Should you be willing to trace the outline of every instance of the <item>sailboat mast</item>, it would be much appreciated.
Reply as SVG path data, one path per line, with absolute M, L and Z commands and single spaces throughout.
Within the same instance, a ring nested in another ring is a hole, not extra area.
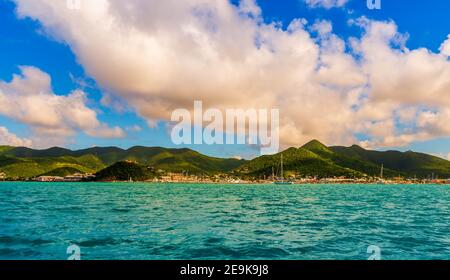
M 274 183 L 278 185 L 293 185 L 291 184 L 293 183 L 288 180 L 285 181 L 284 174 L 284 161 L 283 154 L 281 154 L 281 160 L 280 164 L 281 166 L 280 170 L 281 172 L 281 176 L 277 178 L 277 179 Z M 278 175 L 278 170 L 277 172 L 277 177 Z

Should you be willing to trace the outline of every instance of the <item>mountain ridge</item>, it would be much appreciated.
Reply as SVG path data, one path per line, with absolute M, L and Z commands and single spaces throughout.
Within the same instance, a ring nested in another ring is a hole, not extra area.
M 95 173 L 118 162 L 127 161 L 133 161 L 138 162 L 144 165 L 151 165 L 158 169 L 163 169 L 167 171 L 174 172 L 208 173 L 208 174 L 228 172 L 242 164 L 242 160 L 211 157 L 199 153 L 193 150 L 184 148 L 178 149 L 158 147 L 133 146 L 128 149 L 124 149 L 116 147 L 96 147 L 78 150 L 72 150 L 63 148 L 55 147 L 39 150 L 22 147 L 18 147 L 0 148 L 0 172 L 6 173 L 9 177 L 18 178 L 30 178 L 46 174 L 55 169 L 66 167 L 74 168 L 87 173 Z
M 367 150 L 357 145 L 353 145 L 349 147 L 339 146 L 327 146 L 317 140 L 313 140 L 298 148 L 292 147 L 274 155 L 261 156 L 251 160 L 241 160 L 208 156 L 187 148 L 173 148 L 134 146 L 127 149 L 112 146 L 106 147 L 95 147 L 77 150 L 55 147 L 39 150 L 23 147 L 0 146 L 0 173 L 4 173 L 13 178 L 30 178 L 45 174 L 64 174 L 68 170 L 77 170 L 88 173 L 96 173 L 119 162 L 129 161 L 171 172 L 187 172 L 197 174 L 231 174 L 246 178 L 266 178 L 272 176 L 272 170 L 277 171 L 281 155 L 284 155 L 284 168 L 287 176 L 345 177 L 354 178 L 379 176 L 382 164 L 384 168 L 384 175 L 391 178 L 396 176 L 426 178 L 433 176 L 444 178 L 450 178 L 450 162 L 431 155 L 409 151 L 405 152 L 393 151 L 377 151 Z
M 332 146 L 328 147 L 317 140 L 313 140 L 298 148 L 291 148 L 274 155 L 261 157 L 252 160 L 246 163 L 238 169 L 237 173 L 245 177 L 251 177 L 266 178 L 272 174 L 272 170 L 277 168 L 281 158 L 281 154 L 283 154 L 285 172 L 284 176 L 305 177 L 317 177 L 321 178 L 334 177 L 346 177 L 350 178 L 369 177 L 380 177 L 382 164 L 384 168 L 383 176 L 387 178 L 401 177 L 420 178 L 424 179 L 440 177 L 450 178 L 450 161 L 426 154 L 409 151 L 408 152 L 392 151 L 377 151 L 367 150 L 357 145 L 353 145 L 349 147 L 339 146 Z

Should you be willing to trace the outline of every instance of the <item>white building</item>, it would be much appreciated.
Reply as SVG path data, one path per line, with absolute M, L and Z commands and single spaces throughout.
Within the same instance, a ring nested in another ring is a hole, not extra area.
M 69 182 L 79 182 L 85 180 L 90 180 L 95 179 L 95 175 L 91 174 L 85 174 L 77 173 L 72 175 L 64 177 L 64 181 Z
M 63 182 L 64 180 L 64 178 L 57 176 L 41 176 L 37 178 L 36 177 L 35 181 L 42 182 Z

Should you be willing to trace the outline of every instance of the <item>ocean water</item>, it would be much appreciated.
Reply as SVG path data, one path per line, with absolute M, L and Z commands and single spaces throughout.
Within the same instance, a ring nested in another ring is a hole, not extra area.
M 214 185 L 91 183 L 0 183 L 0 259 L 38 259 L 63 260 L 68 258 L 67 247 L 74 244 L 80 248 L 81 259 L 128 259 L 132 260 L 173 259 L 260 259 L 328 260 L 367 259 L 372 255 L 367 253 L 368 246 L 378 246 L 381 259 L 450 259 L 450 186 L 418 185 L 401 186 L 379 185 L 304 185 L 294 186 L 256 185 Z

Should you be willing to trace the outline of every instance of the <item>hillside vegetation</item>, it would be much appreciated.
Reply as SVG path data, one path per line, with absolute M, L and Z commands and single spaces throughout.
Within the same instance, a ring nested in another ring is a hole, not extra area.
M 323 178 L 344 176 L 348 178 L 357 178 L 366 176 L 373 177 L 380 176 L 381 170 L 381 165 L 384 165 L 384 177 L 391 178 L 399 176 L 407 177 L 428 178 L 434 173 L 434 177 L 446 178 L 450 178 L 450 162 L 436 157 L 420 153 L 391 151 L 383 152 L 366 150 L 358 146 L 346 147 L 327 147 L 315 139 L 300 148 L 291 148 L 278 154 L 271 156 L 262 156 L 246 163 L 235 171 L 242 176 L 261 178 L 265 176 L 266 178 L 272 175 L 272 168 L 277 175 L 282 153 L 284 161 L 285 176 L 294 175 L 302 177 L 316 177 Z
M 256 178 L 271 177 L 273 169 L 278 174 L 281 154 L 284 158 L 285 176 L 294 175 L 298 177 L 317 177 L 321 178 L 345 176 L 349 178 L 372 177 L 380 176 L 381 165 L 384 165 L 384 177 L 389 178 L 400 176 L 425 179 L 431 176 L 442 178 L 450 178 L 450 162 L 446 160 L 426 154 L 411 152 L 388 151 L 384 152 L 367 150 L 355 145 L 350 147 L 327 147 L 315 139 L 300 148 L 291 148 L 273 156 L 261 156 L 250 161 L 209 157 L 189 149 L 170 149 L 158 147 L 147 147 L 137 146 L 126 150 L 115 147 L 98 147 L 75 151 L 56 147 L 44 150 L 38 150 L 20 147 L 0 146 L 0 173 L 5 173 L 8 178 L 15 179 L 31 178 L 43 175 L 56 176 L 66 176 L 72 173 L 98 173 L 103 179 L 112 178 L 120 181 L 130 175 L 134 178 L 151 178 L 152 174 L 147 173 L 148 168 L 170 172 L 211 175 L 228 173 L 246 178 Z M 124 162 L 136 162 L 136 166 L 125 165 Z M 124 168 L 124 173 L 119 169 Z
M 38 150 L 21 147 L 2 147 L 0 149 L 0 172 L 4 172 L 8 178 L 32 178 L 38 176 L 52 174 L 52 171 L 58 172 L 58 169 L 65 168 L 72 168 L 78 170 L 83 173 L 95 173 L 118 162 L 129 161 L 134 161 L 146 166 L 150 166 L 156 169 L 161 169 L 170 172 L 181 172 L 186 171 L 192 174 L 211 174 L 228 172 L 242 165 L 244 161 L 233 159 L 226 159 L 210 157 L 199 153 L 189 149 L 169 149 L 157 147 L 135 147 L 125 150 L 115 147 L 98 147 L 75 151 L 56 147 L 44 150 Z
M 131 180 L 138 181 L 146 181 L 152 179 L 156 177 L 155 173 L 149 168 L 143 165 L 137 163 L 131 162 L 118 162 L 107 168 L 102 170 L 96 174 L 96 181 L 127 181 Z

